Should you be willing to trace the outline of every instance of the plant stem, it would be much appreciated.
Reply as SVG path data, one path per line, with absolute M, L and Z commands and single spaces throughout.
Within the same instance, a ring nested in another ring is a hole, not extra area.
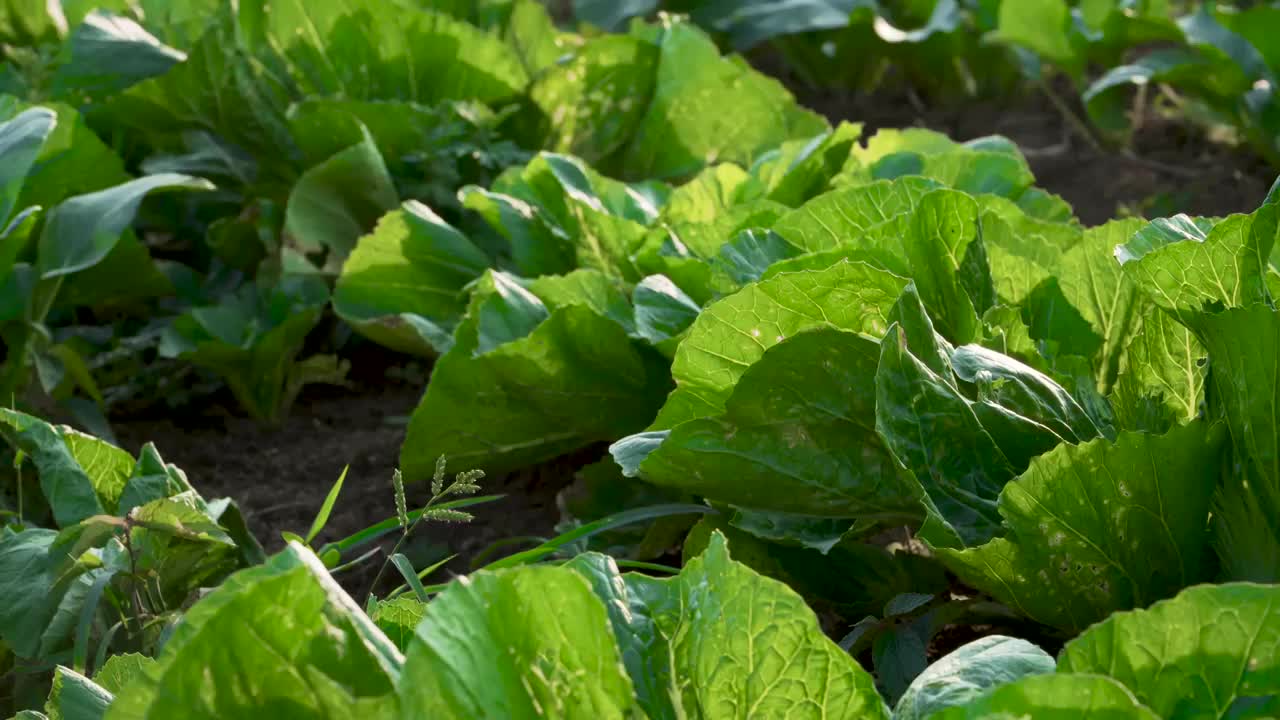
M 1103 148 L 1088 126 L 1050 86 L 1046 81 L 1041 80 L 1038 85 L 1073 131 L 1085 140 L 1093 150 L 1099 153 L 1103 152 Z
M 448 494 L 447 489 L 445 492 L 434 496 L 429 500 L 413 523 L 403 530 L 400 538 L 385 559 L 369 588 L 369 592 L 365 602 L 367 607 L 374 598 L 374 593 L 390 562 L 390 558 L 399 553 L 402 547 L 412 533 L 423 521 L 427 515 L 426 511 L 443 495 Z
M 141 598 L 138 591 L 137 582 L 136 556 L 132 547 L 131 538 L 131 527 L 127 522 L 124 534 L 124 543 L 130 564 L 130 595 L 134 610 L 134 619 L 137 626 L 137 637 L 141 642 L 143 627 L 142 622 L 143 614 Z

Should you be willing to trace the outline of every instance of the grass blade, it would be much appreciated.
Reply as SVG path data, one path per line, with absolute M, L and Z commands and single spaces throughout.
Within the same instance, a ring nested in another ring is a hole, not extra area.
M 483 569 L 495 570 L 535 562 L 551 554 L 569 543 L 620 527 L 640 522 L 678 515 L 691 514 L 708 514 L 717 512 L 712 508 L 704 505 L 684 504 L 666 504 L 623 511 L 583 525 L 549 540 L 534 548 L 511 555 L 486 565 Z
M 305 544 L 309 545 L 322 530 L 329 520 L 331 513 L 342 488 L 349 469 L 347 465 L 342 472 L 330 490 L 320 510 L 315 518 L 305 539 Z
M 429 598 L 412 564 L 405 555 L 401 553 L 397 553 L 390 558 L 392 563 L 404 578 L 406 582 L 414 591 L 418 599 L 424 603 L 428 602 Z
M 336 549 L 343 553 L 375 541 L 391 532 L 400 530 L 400 520 L 396 517 L 392 517 L 335 542 L 326 544 L 318 554 L 322 555 L 327 549 Z M 502 499 L 505 495 L 498 494 L 465 498 L 432 506 L 432 509 L 456 509 L 491 502 Z M 408 514 L 411 522 L 415 520 L 423 513 L 423 508 Z

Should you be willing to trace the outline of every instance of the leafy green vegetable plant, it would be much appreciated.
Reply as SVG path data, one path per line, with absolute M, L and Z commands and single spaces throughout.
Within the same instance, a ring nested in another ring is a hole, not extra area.
M 36 368 L 47 392 L 56 389 L 65 375 L 71 375 L 92 394 L 97 392 L 73 349 L 54 343 L 45 322 L 55 308 L 120 301 L 168 284 L 129 228 L 141 203 L 148 194 L 166 190 L 209 190 L 210 183 L 190 176 L 171 174 L 153 175 L 114 184 L 116 175 L 108 168 L 99 168 L 97 178 L 75 177 L 77 163 L 92 163 L 96 154 L 110 152 L 95 139 L 78 139 L 78 118 L 69 110 L 62 113 L 70 123 L 71 138 L 58 135 L 59 114 L 44 108 L 29 108 L 17 114 L 17 104 L 8 102 L 5 112 L 14 114 L 0 128 L 7 178 L 3 203 L 5 251 L 0 259 L 0 328 L 8 348 L 0 374 L 0 393 L 10 402 Z M 29 200 L 57 203 L 44 214 L 40 205 L 24 206 Z M 132 287 L 120 281 L 125 272 L 139 275 Z M 75 194 L 82 187 L 104 187 L 91 192 Z M 26 191 L 30 180 L 41 183 Z
M 342 384 L 346 371 L 346 363 L 335 357 L 319 355 L 298 361 L 308 333 L 318 324 L 328 300 L 328 291 L 322 279 L 312 276 L 290 276 L 271 287 L 245 286 L 216 305 L 195 308 L 174 320 L 159 349 L 164 356 L 185 358 L 224 379 L 243 408 L 254 418 L 267 423 L 280 422 L 304 385 L 310 383 Z
M 247 529 L 233 500 L 206 501 L 194 490 L 181 470 L 164 462 L 154 447 L 147 444 L 136 459 L 100 439 L 11 410 L 0 409 L 0 434 L 17 454 L 16 475 L 4 490 L 5 523 L 0 529 L 0 608 L 0 645 L 16 658 L 14 672 L 37 682 L 52 664 L 64 664 L 82 674 L 88 669 L 103 670 L 107 657 L 120 652 L 152 652 L 202 587 L 214 586 L 237 568 L 263 561 L 262 549 Z M 24 478 L 24 468 L 35 471 Z

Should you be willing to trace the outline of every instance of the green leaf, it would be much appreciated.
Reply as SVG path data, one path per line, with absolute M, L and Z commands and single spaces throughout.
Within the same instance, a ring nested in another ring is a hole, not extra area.
M 702 308 L 665 276 L 655 275 L 646 278 L 635 288 L 633 298 L 637 334 L 668 355 L 673 355 L 681 338 L 699 314 Z
M 1218 467 L 1225 433 L 1197 422 L 1161 436 L 1123 432 L 1114 444 L 1103 438 L 1079 445 L 1064 444 L 1032 462 L 1029 470 L 1002 490 L 998 507 L 1005 524 L 1005 536 L 966 550 L 936 549 L 944 564 L 971 586 L 984 590 L 1019 612 L 1040 622 L 1074 633 L 1116 611 L 1145 606 L 1209 576 L 1207 521 L 1214 485 L 1204 482 Z M 1150 562 L 1154 555 L 1165 559 L 1159 563 Z
M 894 624 L 875 636 L 872 650 L 877 676 L 891 702 L 899 698 L 909 685 L 927 666 L 926 643 L 910 624 Z
M 1098 128 L 1115 133 L 1130 132 L 1131 124 L 1130 116 L 1131 99 L 1126 90 L 1156 83 L 1166 83 L 1181 90 L 1190 90 L 1197 95 L 1201 92 L 1212 95 L 1219 91 L 1232 92 L 1229 87 L 1240 83 L 1235 77 L 1240 74 L 1225 58 L 1217 59 L 1187 47 L 1176 47 L 1153 51 L 1129 63 L 1113 67 L 1092 82 L 1081 96 L 1090 119 Z M 1239 93 L 1248 89 L 1241 88 L 1233 92 Z
M 724 271 L 737 283 L 745 284 L 761 280 L 775 263 L 798 257 L 811 257 L 811 255 L 802 255 L 798 249 L 771 230 L 747 229 L 736 235 L 733 240 L 720 247 L 718 255 L 712 262 L 718 268 Z
M 1225 579 L 1280 582 L 1280 566 L 1275 562 L 1280 556 L 1280 445 L 1274 411 L 1280 391 L 1274 352 L 1280 352 L 1280 314 L 1267 305 L 1255 305 L 1245 308 L 1233 308 L 1220 313 L 1196 315 L 1190 322 L 1208 351 L 1215 404 L 1225 416 L 1240 469 L 1222 485 L 1215 515 L 1215 548 L 1221 560 Z
M 154 666 L 156 662 L 153 658 L 136 653 L 123 653 L 110 656 L 104 664 L 93 674 L 93 681 L 104 689 L 114 694 L 118 694 L 146 670 Z
M 407 650 L 415 634 L 415 629 L 425 615 L 427 605 L 413 595 L 405 594 L 390 600 L 376 600 L 370 615 L 371 619 L 384 634 L 403 652 Z
M 1074 30 L 1070 11 L 1065 0 L 1025 0 L 1018 2 L 1000 4 L 997 34 L 1000 40 L 1026 48 L 1061 66 L 1069 71 L 1080 71 L 1084 59 L 1080 47 L 1082 39 Z
M 459 191 L 464 207 L 477 213 L 509 243 L 512 260 L 522 275 L 533 276 L 570 272 L 577 264 L 572 238 L 546 212 L 534 204 L 522 199 L 468 185 Z
M 693 418 L 715 415 L 722 411 L 739 377 L 771 347 L 802 330 L 823 326 L 879 337 L 886 327 L 889 310 L 904 286 L 905 280 L 862 263 L 840 262 L 824 270 L 782 274 L 745 288 L 703 309 L 677 350 L 671 372 L 678 385 L 651 429 L 668 429 Z
M 1115 221 L 1085 231 L 1081 241 L 1062 255 L 1055 276 L 1062 295 L 1087 322 L 1095 335 L 1102 340 L 1101 354 L 1096 363 L 1098 385 L 1105 390 L 1111 389 L 1118 372 L 1121 355 L 1147 305 L 1130 276 L 1115 259 L 1115 248 L 1127 241 L 1142 229 L 1142 221 L 1131 219 Z M 1070 332 L 1050 324 L 1040 337 L 1059 342 L 1063 348 L 1081 347 Z M 1033 303 L 1032 314 L 1051 316 L 1055 309 L 1051 307 L 1037 307 Z
M 153 501 L 130 511 L 128 519 L 138 526 L 153 531 L 185 539 L 229 546 L 235 545 L 233 541 L 191 497 L 177 496 Z
M 749 508 L 832 517 L 856 517 L 864 521 L 909 522 L 920 514 L 914 481 L 904 478 L 895 459 L 877 435 L 875 425 L 875 373 L 880 354 L 876 341 L 861 335 L 821 326 L 795 334 L 770 348 L 740 376 L 721 412 L 677 424 L 656 448 L 651 449 L 638 468 L 639 476 L 650 483 Z M 627 446 L 620 443 L 612 448 L 616 458 Z
M 842 122 L 833 130 L 804 141 L 792 141 L 781 146 L 778 158 L 768 170 L 771 176 L 768 181 L 768 198 L 794 208 L 823 192 L 831 180 L 849 161 L 851 149 L 862 135 L 862 124 Z M 798 152 L 789 153 L 790 147 L 797 147 Z M 758 166 L 752 171 L 761 172 L 766 170 Z
M 336 271 L 356 246 L 358 239 L 373 229 L 380 217 L 398 206 L 398 195 L 382 157 L 372 138 L 362 126 L 363 139 L 305 172 L 293 187 L 288 199 L 284 230 L 290 240 L 306 252 L 327 251 L 327 266 Z
M 1031 717 L 1048 720 L 1156 720 L 1160 716 L 1141 704 L 1124 686 L 1103 676 L 1073 675 L 1040 675 L 1028 677 L 999 687 L 964 706 L 952 707 L 931 717 L 935 720 L 1008 720 Z
M 188 18 L 187 26 L 199 39 L 183 38 L 177 45 L 188 50 L 188 58 L 163 75 L 143 82 L 109 99 L 102 111 L 113 121 L 147 136 L 175 134 L 191 130 L 205 130 L 258 158 L 263 181 L 275 182 L 283 193 L 294 180 L 302 157 L 290 134 L 285 112 L 294 98 L 290 88 L 241 42 L 231 7 L 223 5 L 211 13 L 206 9 Z M 178 11 L 174 3 L 150 3 L 147 18 Z
M 28 172 L 35 162 L 45 142 L 56 126 L 58 118 L 54 112 L 45 108 L 29 108 L 0 126 L 0 182 L 0 223 L 8 223 L 15 209 Z M 7 265 L 0 265 L 0 276 L 7 271 Z
M 48 209 L 73 196 L 96 192 L 127 182 L 131 179 L 120 156 L 100 139 L 81 114 L 71 107 L 61 103 L 44 103 L 44 107 L 57 112 L 57 123 L 43 144 L 36 162 L 29 171 L 16 207 L 23 208 L 35 205 Z M 0 114 L 15 113 L 21 105 L 0 102 Z
M 579 575 L 562 567 L 525 567 L 496 572 L 481 571 L 449 586 L 430 605 L 407 650 L 400 687 L 401 712 L 410 717 L 499 717 L 528 720 L 549 715 L 565 718 L 620 718 L 633 716 L 637 703 L 610 628 L 604 605 Z
M 464 236 L 423 204 L 410 200 L 399 210 L 382 217 L 373 233 L 360 239 L 343 266 L 334 291 L 333 309 L 359 332 L 391 349 L 427 356 L 439 354 L 452 345 L 451 332 L 466 310 L 465 287 L 487 269 L 490 260 Z
M 895 248 L 900 247 L 903 217 L 914 211 L 923 197 L 938 187 L 938 183 L 922 178 L 903 178 L 892 182 L 883 180 L 864 185 L 838 189 L 821 195 L 782 217 L 773 226 L 773 230 L 789 242 L 802 250 L 817 252 L 849 245 L 862 248 L 885 247 L 891 236 Z
M 1003 486 L 1016 472 L 977 417 L 970 401 L 960 393 L 945 358 L 939 358 L 937 348 L 931 343 L 932 327 L 926 319 L 920 338 L 911 338 L 899 324 L 891 327 L 881 344 L 880 360 L 876 376 L 876 428 L 886 445 L 923 486 L 950 542 L 975 543 L 991 538 L 998 526 L 995 500 Z M 940 543 L 940 538 L 921 531 Z
M 59 666 L 54 671 L 53 683 L 45 708 L 50 720 L 100 720 L 104 717 L 108 707 L 114 699 L 113 694 L 83 675 L 65 667 Z
M 1097 673 L 1117 680 L 1161 718 L 1205 718 L 1265 717 L 1280 711 L 1280 616 L 1275 612 L 1280 595 L 1276 587 L 1240 583 L 1188 588 L 1175 598 L 1161 602 L 1148 609 L 1115 614 L 1068 643 L 1059 657 L 1058 673 Z
M 393 689 L 403 662 L 402 655 L 337 585 L 317 558 L 304 547 L 293 543 L 265 564 L 233 575 L 215 591 L 190 609 L 167 641 L 156 663 L 119 692 L 106 717 L 110 720 L 126 720 L 179 715 L 212 718 L 243 718 L 273 707 L 272 713 L 281 718 L 347 718 L 356 716 L 387 720 L 399 717 Z
M 625 146 L 632 138 L 651 101 L 659 59 L 659 49 L 650 43 L 623 35 L 609 35 L 592 39 L 565 61 L 556 64 L 536 78 L 529 89 L 530 97 L 541 113 L 536 124 L 541 146 L 552 151 L 572 154 L 594 164 L 603 161 Z
M 91 101 L 95 95 L 99 97 L 117 92 L 146 79 L 162 75 L 186 58 L 185 53 L 165 45 L 141 26 L 128 18 L 98 11 L 89 14 L 71 33 L 64 46 L 63 55 L 65 59 L 52 74 L 51 89 L 55 95 L 73 100 L 78 104 Z
M 1102 432 L 1094 421 L 1065 388 L 1046 375 L 1010 357 L 977 345 L 966 345 L 955 350 L 950 357 L 951 369 L 959 379 L 975 386 L 977 402 L 972 406 L 980 422 L 992 436 L 1015 468 L 1021 469 L 1035 457 L 1063 442 L 1078 443 L 1101 436 Z
M 599 441 L 613 440 L 648 424 L 670 386 L 665 363 L 655 351 L 631 340 L 622 326 L 585 305 L 568 305 L 546 314 L 546 308 L 527 290 L 507 294 L 524 298 L 515 306 L 502 301 L 499 294 L 477 295 L 455 338 L 457 344 L 437 361 L 428 388 L 410 422 L 399 463 L 407 483 L 430 478 L 436 458 L 443 454 L 453 461 L 495 473 L 532 464 Z M 536 308 L 545 320 L 518 309 L 522 306 Z M 611 408 L 608 414 L 598 413 L 602 403 Z
M 931 559 L 902 550 L 890 551 L 882 547 L 852 541 L 858 534 L 875 532 L 875 526 L 865 527 L 844 520 L 844 539 L 825 549 L 809 549 L 798 534 L 787 536 L 784 531 L 806 521 L 819 528 L 830 519 L 790 515 L 791 522 L 785 525 L 775 523 L 770 529 L 760 522 L 761 516 L 776 518 L 781 514 L 738 510 L 732 516 L 706 515 L 688 532 L 681 550 L 685 561 L 689 562 L 706 549 L 713 533 L 722 533 L 734 548 L 734 558 L 761 574 L 785 583 L 813 603 L 834 608 L 844 617 L 874 614 L 878 616 L 894 599 L 912 591 L 945 592 L 948 582 L 945 570 Z
M 91 516 L 115 511 L 126 484 L 132 473 L 134 461 L 127 453 L 110 444 L 65 426 L 53 426 L 37 418 L 0 407 L 0 434 L 16 449 L 26 454 L 35 465 L 40 478 L 40 487 L 53 512 L 55 520 L 60 527 L 68 527 Z
M 1269 300 L 1264 278 L 1267 262 L 1280 225 L 1280 207 L 1264 205 L 1251 215 L 1234 215 L 1214 224 L 1207 221 L 1195 221 L 1183 215 L 1154 221 L 1140 231 L 1126 244 L 1115 249 L 1122 266 L 1154 303 L 1180 317 L 1185 323 L 1189 315 L 1215 304 L 1219 307 L 1242 307 Z
M 378 0 L 335 0 L 318 5 L 300 0 L 254 0 L 242 4 L 239 10 L 239 31 L 254 54 L 270 57 L 269 65 L 280 66 L 299 87 L 301 96 L 338 96 L 362 100 L 393 98 L 425 103 L 471 99 L 493 104 L 516 97 L 528 83 L 528 75 L 515 51 L 494 35 L 413 2 L 394 1 L 390 8 Z
M 584 306 L 613 321 L 634 337 L 640 337 L 636 325 L 635 310 L 624 295 L 622 283 L 597 270 L 580 268 L 565 275 L 544 276 L 525 282 L 518 280 L 514 281 L 524 284 L 533 295 L 543 303 L 548 311 L 574 306 Z M 675 293 L 679 291 L 675 288 L 667 288 Z
M 745 718 L 782 716 L 802 706 L 826 718 L 885 718 L 889 717 L 869 675 L 823 634 L 814 615 L 800 596 L 783 584 L 763 577 L 730 558 L 723 535 L 715 533 L 706 550 L 673 578 L 661 579 L 633 574 L 620 577 L 612 560 L 595 554 L 581 556 L 568 565 L 588 578 L 599 595 L 606 600 L 613 631 L 643 707 L 650 717 L 675 718 L 710 712 L 719 717 Z
M 114 552 L 104 556 L 105 565 L 93 569 L 78 563 L 79 556 L 86 548 L 82 538 L 92 541 L 101 538 L 96 529 L 83 525 L 73 527 L 61 534 L 51 530 L 39 529 L 0 533 L 0 638 L 17 656 L 27 658 L 46 658 L 56 652 L 71 650 L 74 630 L 90 590 L 103 576 L 108 576 L 120 569 L 119 555 Z
M 1207 370 L 1205 348 L 1189 329 L 1179 323 L 1169 314 L 1148 303 L 1146 313 L 1135 319 L 1133 332 L 1121 357 L 1121 371 L 1111 398 L 1121 425 L 1129 429 L 1146 429 L 1161 433 L 1176 424 L 1188 423 L 1200 415 L 1204 401 Z
M 747 166 L 766 151 L 789 139 L 811 137 L 825 129 L 825 122 L 812 113 L 800 109 L 781 84 L 750 69 L 745 63 L 721 57 L 713 41 L 691 24 L 668 19 L 651 33 L 659 55 L 652 99 L 628 146 L 619 156 L 619 166 L 631 177 L 666 179 L 691 176 L 705 166 L 724 161 Z
M 613 0 L 572 0 L 573 14 L 576 19 L 590 23 L 606 31 L 617 31 L 630 18 L 647 15 L 658 7 L 658 0 L 624 0 L 620 2 Z
M 177 174 L 160 174 L 141 178 L 101 191 L 74 197 L 60 204 L 49 214 L 39 241 L 37 266 L 42 279 L 50 279 L 88 269 L 105 259 L 116 246 L 121 234 L 132 222 L 139 206 L 146 195 L 159 190 L 210 190 L 214 187 L 205 180 Z
M 936 661 L 914 679 L 894 708 L 894 720 L 923 720 L 944 709 L 966 705 L 991 690 L 1029 676 L 1052 673 L 1055 668 L 1055 659 L 1037 646 L 1024 640 L 995 635 L 991 635 L 968 643 Z
M 406 583 L 414 592 L 415 597 L 420 601 L 424 603 L 428 601 L 428 597 L 427 593 L 423 587 L 414 567 L 407 557 L 401 553 L 396 553 L 390 557 L 390 561 L 404 579 Z M 427 513 L 428 517 L 432 514 L 432 510 L 428 509 Z

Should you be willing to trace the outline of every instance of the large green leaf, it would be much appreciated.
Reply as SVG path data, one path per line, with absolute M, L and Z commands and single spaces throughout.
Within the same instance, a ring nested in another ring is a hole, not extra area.
M 1052 673 L 1056 667 L 1053 658 L 1037 646 L 1024 640 L 994 634 L 966 644 L 936 661 L 914 679 L 894 708 L 894 720 L 924 720 L 947 708 L 965 705 L 991 690 L 1029 676 Z
M 1116 379 L 1121 355 L 1136 323 L 1147 303 L 1115 258 L 1115 247 L 1126 242 L 1143 227 L 1140 220 L 1131 219 L 1115 221 L 1085 231 L 1081 242 L 1063 253 L 1055 272 L 1056 283 L 1062 295 L 1089 324 L 1091 330 L 1103 343 L 1096 363 L 1098 383 L 1104 389 L 1110 388 Z M 1030 313 L 1046 319 L 1041 337 L 1058 342 L 1066 353 L 1084 354 L 1068 325 L 1058 325 L 1048 320 L 1056 310 L 1042 301 L 1032 305 Z
M 997 688 L 964 706 L 950 708 L 932 716 L 936 720 L 1015 720 L 1019 718 L 1031 718 L 1051 720 L 1156 720 L 1161 717 L 1143 705 L 1121 684 L 1104 677 L 1072 674 L 1032 676 Z
M 605 177 L 575 157 L 543 152 L 522 168 L 506 171 L 489 192 L 469 190 L 465 201 L 511 242 L 512 254 L 522 272 L 533 274 L 566 272 L 574 267 L 588 267 L 637 283 L 643 276 L 632 257 L 658 213 L 653 199 L 644 192 L 650 188 L 633 186 Z
M 85 676 L 68 668 L 60 666 L 55 669 L 52 686 L 45 708 L 51 720 L 102 720 L 109 706 L 114 699 L 113 694 Z
M 1280 225 L 1280 207 L 1268 203 L 1249 215 L 1233 215 L 1219 222 L 1199 221 L 1180 215 L 1170 219 L 1159 219 L 1142 228 L 1129 242 L 1116 248 L 1116 255 L 1124 269 L 1157 305 L 1186 319 L 1209 306 L 1242 307 L 1268 300 L 1264 271 Z
M 41 105 L 57 113 L 57 122 L 41 148 L 35 164 L 31 167 L 17 204 L 19 208 L 37 205 L 47 209 L 72 196 L 90 193 L 127 182 L 130 178 L 119 155 L 100 139 L 81 114 L 68 105 L 54 102 Z M 26 106 L 8 97 L 0 98 L 0 116 L 15 115 Z
M 1216 502 L 1214 517 L 1215 545 L 1227 579 L 1270 581 L 1280 580 L 1280 514 L 1280 449 L 1275 430 L 1275 407 L 1280 389 L 1272 354 L 1280 345 L 1280 320 L 1267 287 L 1268 260 L 1280 227 L 1277 205 L 1265 204 L 1251 215 L 1234 215 L 1218 222 L 1181 216 L 1154 221 L 1116 251 L 1126 270 L 1156 305 L 1171 313 L 1194 333 L 1209 355 L 1212 412 L 1225 415 L 1238 462 L 1226 474 Z
M 522 90 L 529 80 L 519 56 L 501 40 L 464 22 L 404 0 L 334 0 L 319 4 L 294 0 L 278 1 L 255 0 L 240 4 L 238 21 L 246 45 L 296 84 L 299 95 L 342 96 L 355 99 L 398 99 L 426 103 L 455 99 L 473 99 L 490 103 L 512 98 Z
M 294 180 L 302 157 L 289 132 L 286 113 L 294 95 L 285 78 L 277 77 L 240 42 L 230 5 L 223 5 L 213 15 L 203 14 L 197 26 L 203 34 L 189 47 L 187 59 L 163 75 L 140 83 L 109 99 L 105 111 L 113 121 L 147 136 L 164 136 L 197 129 L 211 132 L 229 144 L 254 154 L 262 166 L 265 179 L 279 183 L 282 194 Z
M 766 183 L 770 199 L 795 208 L 821 193 L 842 168 L 849 162 L 851 150 L 862 134 L 862 125 L 842 122 L 835 129 L 806 140 L 792 140 L 780 146 L 776 157 L 766 162 L 756 164 L 751 171 Z
M 85 526 L 74 526 L 61 533 L 37 528 L 14 532 L 7 530 L 0 532 L 0 639 L 19 657 L 34 659 L 48 658 L 52 653 L 70 651 L 76 626 L 92 587 L 128 565 L 117 543 L 99 561 L 82 564 L 79 556 L 86 549 L 80 542 L 83 537 L 95 534 Z
M 47 108 L 31 108 L 4 122 L 0 127 L 0 169 L 0 223 L 8 223 L 11 215 L 16 208 L 28 172 L 35 162 L 44 143 L 57 125 L 57 115 Z M 0 264 L 0 275 L 7 271 L 7 266 Z
M 677 424 L 639 466 L 638 475 L 649 482 L 744 507 L 833 517 L 856 517 L 865 522 L 907 523 L 919 518 L 918 490 L 911 478 L 904 478 L 896 460 L 880 440 L 875 427 L 875 373 L 880 354 L 877 342 L 866 336 L 821 326 L 794 334 L 765 351 L 738 379 L 721 413 Z
M 724 536 L 714 533 L 706 550 L 672 579 L 658 579 L 641 575 L 619 576 L 614 562 L 603 556 L 586 554 L 569 565 L 586 576 L 606 603 L 614 632 L 644 709 L 651 718 L 708 717 L 741 719 L 782 716 L 813 718 L 888 718 L 888 713 L 868 674 L 823 634 L 814 615 L 799 595 L 780 582 L 762 577 L 729 557 Z
M 372 230 L 378 219 L 398 205 L 398 197 L 392 179 L 374 140 L 362 126 L 363 137 L 360 142 L 341 151 L 303 174 L 293 188 L 288 199 L 284 230 L 290 240 L 305 252 L 327 252 L 327 266 L 335 272 L 351 252 L 360 237 Z
M 1083 62 L 1083 37 L 1075 30 L 1068 4 L 1065 0 L 1023 0 L 1019 2 L 1001 2 L 1000 7 L 997 34 L 1002 41 L 1023 47 L 1068 70 L 1080 72 Z
M 982 231 L 977 202 L 962 192 L 937 188 L 934 182 L 920 178 L 905 178 L 892 183 L 880 182 L 825 194 L 780 219 L 772 229 L 795 246 L 811 251 L 843 249 L 867 252 L 889 270 L 915 280 L 921 296 L 945 336 L 964 343 L 978 338 L 978 315 L 995 302 L 995 294 L 981 237 Z
M 39 475 L 41 489 L 52 510 L 55 520 L 60 527 L 68 527 L 93 515 L 114 512 L 134 469 L 134 460 L 124 451 L 108 443 L 65 426 L 53 426 L 37 418 L 12 410 L 0 407 L 0 436 L 31 459 Z
M 1114 444 L 1103 438 L 1079 445 L 1064 444 L 1034 461 L 1027 472 L 1004 488 L 998 504 L 1007 534 L 980 546 L 962 550 L 937 548 L 941 560 L 967 583 L 992 594 L 1016 610 L 1043 623 L 1076 632 L 1118 610 L 1145 606 L 1209 576 L 1207 523 L 1214 484 L 1206 481 L 1219 465 L 1224 435 L 1220 428 L 1196 422 L 1161 436 L 1123 432 Z M 1152 564 L 1153 554 L 1164 559 Z
M 1147 303 L 1145 313 L 1133 322 L 1134 332 L 1128 341 L 1121 359 L 1121 371 L 1111 398 L 1120 424 L 1127 429 L 1145 429 L 1158 431 L 1194 420 L 1202 411 L 1207 371 L 1205 360 L 1207 352 L 1191 331 L 1158 307 Z
M 72 31 L 63 48 L 62 61 L 53 74 L 50 87 L 54 94 L 79 104 L 89 104 L 93 98 L 115 93 L 144 80 L 161 75 L 186 58 L 184 53 L 162 43 L 139 24 L 126 17 L 96 11 L 91 13 Z
M 184 175 L 163 174 L 143 177 L 102 191 L 74 197 L 58 205 L 49 215 L 39 241 L 37 267 L 43 279 L 59 277 L 87 269 L 107 258 L 125 230 L 132 222 L 139 206 L 146 195 L 159 190 L 209 190 L 214 187 L 206 181 Z
M 848 245 L 870 248 L 882 247 L 892 239 L 894 248 L 899 241 L 900 217 L 912 213 L 925 195 L 938 187 L 937 183 L 923 178 L 904 178 L 893 181 L 880 180 L 869 184 L 840 189 L 821 195 L 781 218 L 773 227 L 774 231 L 795 246 L 811 252 L 829 250 Z
M 156 665 L 148 668 L 119 693 L 107 714 L 108 720 L 143 719 L 178 716 L 204 720 L 241 718 L 263 714 L 284 719 L 347 718 L 356 717 L 390 720 L 400 717 L 394 690 L 404 660 L 400 653 L 332 579 L 318 558 L 300 544 L 292 543 L 264 565 L 239 572 L 188 611 L 163 648 Z
M 801 110 L 781 84 L 750 69 L 744 62 L 721 57 L 713 41 L 694 26 L 667 18 L 661 26 L 649 32 L 659 52 L 652 99 L 631 140 L 620 156 L 620 166 L 629 176 L 647 178 L 689 177 L 705 166 L 723 160 L 747 166 L 764 153 L 785 140 L 816 135 L 826 129 L 824 121 L 809 111 Z
M 466 309 L 465 286 L 482 274 L 490 260 L 466 237 L 421 203 L 409 200 L 402 208 L 383 217 L 372 234 L 362 237 L 344 264 L 333 295 L 333 306 L 336 312 L 359 332 L 392 349 L 427 356 L 445 351 L 452 343 L 451 332 Z
M 590 40 L 569 59 L 550 68 L 535 79 L 528 93 L 541 112 L 539 139 L 542 146 L 548 150 L 573 154 L 591 162 L 597 162 L 609 157 L 628 143 L 647 110 L 652 97 L 659 60 L 659 49 L 652 44 L 630 36 L 610 35 Z
M 543 290 L 548 302 L 498 273 L 488 274 L 486 287 L 474 293 L 468 313 L 456 332 L 454 346 L 436 363 L 429 386 L 412 418 L 401 454 L 401 468 L 407 481 L 430 478 L 437 457 L 444 455 L 457 462 L 495 472 L 526 466 L 599 441 L 614 440 L 649 423 L 670 386 L 664 358 L 645 343 L 634 341 L 608 309 L 609 301 L 558 288 L 559 292 Z M 600 289 L 597 283 L 582 283 L 578 290 Z
M 495 572 L 481 572 L 454 583 L 431 603 L 407 650 L 400 686 L 401 708 L 406 717 L 472 718 L 497 717 L 525 720 L 546 717 L 571 719 L 624 718 L 636 716 L 636 699 L 606 615 L 605 606 L 582 577 L 568 569 L 552 567 L 524 567 Z
M 1280 313 L 1265 304 L 1233 309 L 1214 314 L 1195 315 L 1190 323 L 1208 351 L 1215 402 L 1226 418 L 1239 467 L 1238 477 L 1228 477 L 1223 483 L 1214 520 L 1217 547 L 1226 579 L 1280 582 L 1280 438 L 1277 434 L 1276 408 L 1280 401 L 1280 372 L 1275 363 L 1276 353 L 1280 352 Z
M 922 484 L 950 543 L 970 544 L 991 538 L 998 526 L 996 499 L 1002 487 L 1017 473 L 975 413 L 973 404 L 960 392 L 946 358 L 932 342 L 933 325 L 925 324 L 924 341 L 911 335 L 908 328 L 895 324 L 884 338 L 876 378 L 876 429 L 890 450 Z
M 671 372 L 679 385 L 667 402 L 652 429 L 668 429 L 690 419 L 721 413 L 739 377 L 770 348 L 805 328 L 828 327 L 879 337 L 887 325 L 888 313 L 906 281 L 864 263 L 841 262 L 824 270 L 783 274 L 749 286 L 703 310 L 678 348 Z
M 1068 643 L 1058 660 L 1059 673 L 1094 673 L 1110 677 L 1125 686 L 1160 717 L 1176 720 L 1195 718 L 1264 718 L 1280 713 L 1280 612 L 1280 588 L 1245 583 L 1194 587 L 1148 609 L 1115 614 Z

